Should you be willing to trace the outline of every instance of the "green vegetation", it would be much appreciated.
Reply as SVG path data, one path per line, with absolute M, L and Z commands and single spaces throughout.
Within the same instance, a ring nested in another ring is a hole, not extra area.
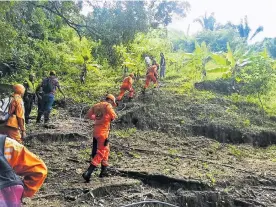
M 127 138 L 134 135 L 135 134 L 137 129 L 135 128 L 126 128 L 128 129 L 120 130 L 115 130 L 110 133 L 114 134 L 116 137 L 121 138 Z
M 248 45 L 246 40 L 254 38 L 264 28 L 260 26 L 253 35 L 249 36 L 251 30 L 246 16 L 239 25 L 228 23 L 224 25 L 218 24 L 214 14 L 202 16 L 194 20 L 202 25 L 203 30 L 194 36 L 177 31 L 169 31 L 166 27 L 172 20 L 172 15 L 185 16 L 190 8 L 188 2 L 147 2 L 135 1 L 105 2 L 104 6 L 91 2 L 91 12 L 86 16 L 81 12 L 85 4 L 84 2 L 46 2 L 1 2 L 0 19 L 1 36 L 0 41 L 1 50 L 0 57 L 0 68 L 5 78 L 1 78 L 1 82 L 8 83 L 22 82 L 33 71 L 36 75 L 38 81 L 51 70 L 56 70 L 62 86 L 66 91 L 67 97 L 77 102 L 94 103 L 107 92 L 117 94 L 119 86 L 124 75 L 124 67 L 128 67 L 128 72 L 133 72 L 143 77 L 145 72 L 144 55 L 147 54 L 155 58 L 159 62 L 159 53 L 163 52 L 166 58 L 167 66 L 167 75 L 164 81 L 167 86 L 162 90 L 177 93 L 200 97 L 217 97 L 217 91 L 199 91 L 194 88 L 195 83 L 208 81 L 212 84 L 219 82 L 218 87 L 222 84 L 228 85 L 227 89 L 222 89 L 222 94 L 227 99 L 239 102 L 245 101 L 259 105 L 264 114 L 275 115 L 276 108 L 275 95 L 275 77 L 276 65 L 274 59 L 274 53 L 275 43 L 274 39 L 266 39 L 261 43 L 254 45 Z M 85 66 L 88 70 L 85 84 L 81 84 L 80 79 L 81 72 Z M 248 127 L 251 120 L 242 120 L 244 127 Z M 142 87 L 143 81 L 136 83 L 137 91 Z M 232 109 L 228 108 L 226 112 L 230 113 Z

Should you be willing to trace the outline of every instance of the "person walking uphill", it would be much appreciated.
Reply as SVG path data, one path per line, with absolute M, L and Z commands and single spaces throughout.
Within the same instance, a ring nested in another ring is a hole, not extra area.
M 25 88 L 22 84 L 17 84 L 13 86 L 14 93 L 11 98 L 8 111 L 9 117 L 6 122 L 4 126 L 0 127 L 0 134 L 4 134 L 14 139 L 20 143 L 22 143 L 22 142 L 26 135 L 25 123 L 24 114 L 24 105 L 23 100 L 22 98 L 25 92 Z
M 164 78 L 165 76 L 166 65 L 166 61 L 163 53 L 160 53 L 161 60 L 160 61 L 160 65 L 161 69 L 160 70 L 160 78 Z
M 92 160 L 90 165 L 86 172 L 82 173 L 82 177 L 89 183 L 91 175 L 97 166 L 101 164 L 101 170 L 100 177 L 104 177 L 107 176 L 107 170 L 109 153 L 110 151 L 108 138 L 110 129 L 111 121 L 117 118 L 117 116 L 113 108 L 116 106 L 115 99 L 114 95 L 108 94 L 105 99 L 106 100 L 96 104 L 89 110 L 87 114 L 87 118 L 96 121 L 94 122 L 93 141 Z
M 35 100 L 35 91 L 36 89 L 34 81 L 35 76 L 34 74 L 30 74 L 28 80 L 27 78 L 23 84 L 26 90 L 25 89 L 25 93 L 23 97 L 23 98 L 25 110 L 25 121 L 27 125 L 29 122 L 29 116 L 31 112 L 33 105 L 33 104 Z
M 124 95 L 125 91 L 129 91 L 129 100 L 130 102 L 134 95 L 134 90 L 132 86 L 133 85 L 133 81 L 134 75 L 132 72 L 128 77 L 124 78 L 123 83 L 120 89 L 120 93 L 118 97 L 117 96 L 117 101 L 121 101 Z
M 47 175 L 47 169 L 43 161 L 41 160 L 22 145 L 10 138 L 5 135 L 0 135 L 0 200 L 0 207 L 20 207 L 22 198 L 27 197 L 32 197 L 39 189 L 42 185 Z M 24 179 L 22 180 L 17 176 L 20 176 Z
M 155 88 L 158 85 L 157 80 L 158 75 L 157 72 L 157 65 L 152 65 L 152 66 L 148 68 L 146 78 L 146 82 L 144 88 L 143 93 L 145 93 L 145 89 L 148 88 L 149 85 L 151 81 L 155 84 Z
M 42 83 L 38 86 L 38 90 L 41 86 L 42 87 L 43 93 L 42 101 L 41 102 L 41 106 L 39 110 L 38 109 L 38 114 L 36 122 L 39 123 L 40 123 L 42 115 L 44 115 L 44 123 L 47 123 L 49 120 L 50 113 L 52 109 L 52 106 L 54 102 L 55 93 L 57 88 L 59 89 L 65 99 L 65 96 L 63 92 L 60 87 L 58 79 L 57 79 L 55 71 L 51 71 L 49 77 L 43 79 Z

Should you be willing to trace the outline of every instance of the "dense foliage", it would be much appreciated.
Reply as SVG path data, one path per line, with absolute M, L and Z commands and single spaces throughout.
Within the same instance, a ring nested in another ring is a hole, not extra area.
M 276 44 L 275 38 L 266 39 L 261 43 L 254 45 L 248 45 L 247 40 L 255 37 L 263 28 L 259 28 L 250 35 L 251 30 L 246 17 L 238 26 L 230 23 L 223 25 L 217 23 L 214 14 L 202 16 L 195 20 L 201 24 L 203 28 L 201 32 L 193 36 L 176 31 L 168 31 L 166 27 L 175 15 L 184 17 L 190 9 L 189 4 L 185 2 L 153 1 L 118 1 L 84 2 L 62 1 L 16 2 L 0 2 L 0 70 L 3 74 L 1 80 L 7 83 L 22 82 L 30 72 L 34 72 L 39 80 L 51 70 L 56 70 L 62 85 L 66 90 L 67 95 L 77 101 L 93 102 L 108 91 L 116 94 L 125 69 L 143 77 L 145 71 L 144 54 L 150 55 L 160 62 L 160 52 L 165 53 L 168 71 L 168 82 L 172 79 L 180 82 L 180 87 L 167 87 L 175 92 L 190 93 L 193 89 L 193 84 L 199 81 L 220 79 L 230 82 L 233 92 L 245 97 L 251 97 L 262 104 L 265 110 L 271 111 L 275 104 L 269 104 L 273 100 L 266 97 L 272 93 L 275 74 L 275 63 L 269 56 L 275 58 Z M 87 71 L 86 84 L 81 84 L 80 76 L 85 67 Z M 85 3 L 90 6 L 91 12 L 86 16 L 81 13 Z M 263 103 L 261 99 L 265 99 L 268 104 Z

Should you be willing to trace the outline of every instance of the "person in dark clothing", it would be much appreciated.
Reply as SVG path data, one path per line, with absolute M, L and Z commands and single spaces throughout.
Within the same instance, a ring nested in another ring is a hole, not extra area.
M 50 74 L 50 76 L 46 78 L 44 78 L 42 82 L 38 87 L 39 88 L 41 87 L 43 92 L 43 96 L 41 102 L 41 106 L 39 110 L 38 109 L 37 123 L 40 123 L 42 115 L 44 115 L 44 123 L 47 123 L 49 120 L 49 116 L 52 109 L 52 106 L 54 102 L 54 98 L 56 90 L 57 88 L 61 92 L 64 98 L 66 97 L 60 87 L 58 79 L 57 80 L 55 71 L 51 71 Z
M 28 80 L 27 78 L 23 84 L 23 85 L 25 88 L 26 89 L 23 98 L 25 110 L 25 123 L 28 124 L 29 122 L 29 116 L 31 112 L 33 105 L 33 104 L 35 100 L 35 84 L 34 79 L 35 81 L 35 76 L 34 74 L 30 74 Z
M 160 78 L 164 78 L 165 76 L 166 65 L 166 61 L 163 53 L 160 53 L 161 60 L 160 61 Z

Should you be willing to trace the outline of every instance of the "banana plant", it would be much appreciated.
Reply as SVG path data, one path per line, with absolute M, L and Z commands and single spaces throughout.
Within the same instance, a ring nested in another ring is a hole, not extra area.
M 216 67 L 207 70 L 208 73 L 223 73 L 222 76 L 224 78 L 235 78 L 236 76 L 241 70 L 243 68 L 252 62 L 249 57 L 251 53 L 251 51 L 250 50 L 241 55 L 241 51 L 237 51 L 234 55 L 229 44 L 228 42 L 227 46 L 227 50 L 228 50 L 226 54 L 220 53 L 214 53 L 210 55 L 213 60 L 217 65 Z
M 200 46 L 196 41 L 195 45 L 195 49 L 194 53 L 186 53 L 185 55 L 186 57 L 183 62 L 183 65 L 192 68 L 194 68 L 196 73 L 199 72 L 201 73 L 202 79 L 205 79 L 207 74 L 206 71 L 206 65 L 211 59 L 211 54 L 208 49 L 206 44 L 204 41 Z

